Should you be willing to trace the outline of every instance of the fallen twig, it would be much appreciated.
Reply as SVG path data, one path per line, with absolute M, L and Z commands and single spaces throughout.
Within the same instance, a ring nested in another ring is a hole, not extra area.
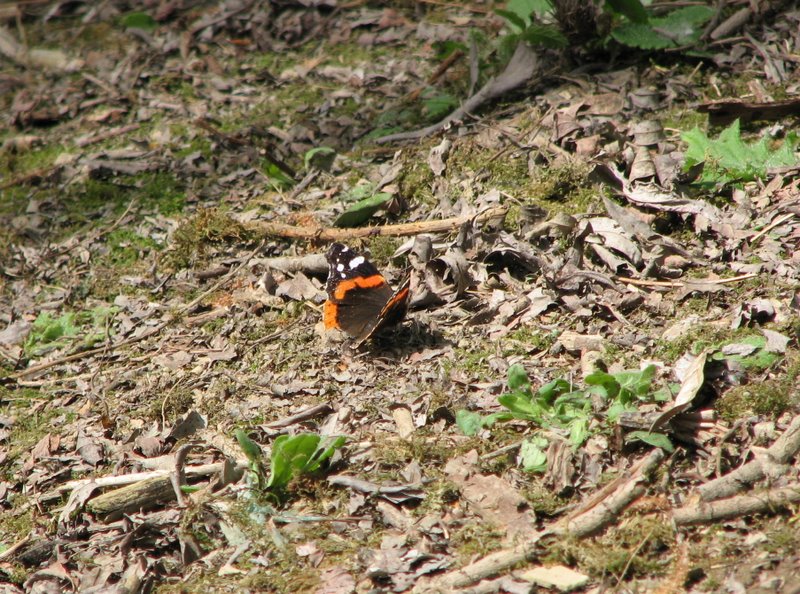
M 60 493 L 71 491 L 88 485 L 92 485 L 97 488 L 118 487 L 156 478 L 164 477 L 175 471 L 173 467 L 155 470 L 118 475 L 72 480 L 60 485 L 55 489 Z M 191 466 L 185 466 L 184 471 L 187 476 L 193 477 L 211 475 L 222 471 L 226 462 L 216 462 L 214 463 Z M 247 460 L 240 460 L 236 462 L 236 468 L 246 469 L 248 465 Z
M 589 536 L 607 525 L 624 510 L 627 506 L 644 493 L 645 488 L 643 483 L 647 480 L 647 476 L 658 466 L 665 456 L 662 449 L 655 449 L 638 462 L 622 476 L 600 491 L 599 496 L 591 499 L 562 521 L 553 529 L 554 533 L 579 537 Z
M 430 126 L 414 131 L 387 135 L 376 140 L 380 144 L 405 140 L 414 140 L 426 137 L 444 128 L 447 124 L 460 119 L 477 110 L 481 105 L 506 93 L 522 85 L 532 78 L 538 67 L 538 58 L 535 52 L 528 47 L 526 43 L 521 42 L 517 47 L 515 52 L 505 69 L 500 75 L 489 80 L 481 89 L 468 99 L 459 107 L 439 122 Z
M 774 228 L 779 226 L 795 216 L 795 213 L 789 212 L 777 218 L 769 225 L 753 236 L 750 240 L 750 247 L 754 246 L 761 238 Z
M 9 188 L 26 184 L 35 180 L 49 176 L 61 169 L 62 165 L 53 165 L 48 167 L 38 168 L 11 179 L 4 183 L 0 184 L 0 190 L 4 190 Z
M 621 477 L 609 485 L 575 512 L 552 528 L 540 531 L 523 543 L 491 554 L 467 566 L 447 573 L 426 583 L 421 582 L 413 591 L 418 594 L 434 592 L 450 592 L 457 588 L 463 588 L 480 580 L 494 576 L 532 557 L 542 539 L 548 536 L 575 536 L 579 538 L 595 533 L 619 515 L 632 502 L 643 494 L 645 488 L 643 484 L 647 477 L 664 458 L 663 450 L 655 449 L 631 468 Z
M 453 217 L 447 219 L 371 227 L 338 229 L 334 228 L 326 228 L 318 229 L 279 223 L 261 222 L 254 222 L 246 225 L 252 229 L 263 234 L 296 239 L 313 239 L 321 241 L 340 241 L 366 237 L 381 236 L 408 236 L 423 233 L 434 233 L 454 230 L 467 222 L 483 223 L 495 219 L 503 219 L 508 209 L 502 206 L 489 208 L 474 216 Z
M 785 465 L 800 452 L 800 415 L 798 415 L 780 437 L 764 452 L 754 459 L 726 475 L 711 481 L 699 487 L 696 491 L 702 501 L 711 501 L 721 499 L 735 494 L 765 477 L 769 466 Z
M 730 284 L 756 277 L 756 273 L 746 273 L 735 277 L 705 280 L 701 279 L 695 279 L 689 282 L 671 281 L 652 281 L 614 275 L 612 279 L 619 282 L 640 286 L 664 287 L 669 288 L 685 288 L 694 285 L 717 285 Z
M 437 69 L 426 81 L 428 86 L 432 85 L 456 62 L 464 56 L 464 51 L 459 49 L 454 51 L 441 63 Z M 426 87 L 420 86 L 406 95 L 404 100 L 410 102 L 417 100 Z
M 89 137 L 78 138 L 75 142 L 77 146 L 82 148 L 97 143 L 138 130 L 141 126 L 138 124 L 131 124 L 117 127 L 97 134 Z
M 333 408 L 327 403 L 322 403 L 305 409 L 294 415 L 265 424 L 265 427 L 272 429 L 287 427 L 320 415 L 326 414 L 333 412 Z
M 748 494 L 711 502 L 703 501 L 677 509 L 672 512 L 672 517 L 676 525 L 680 526 L 685 525 L 710 522 L 739 517 L 756 513 L 767 512 L 786 507 L 791 504 L 800 502 L 800 483 L 794 483 L 785 487 Z
M 262 265 L 271 269 L 286 273 L 293 273 L 302 272 L 308 274 L 317 274 L 322 275 L 328 273 L 328 264 L 324 254 L 318 253 L 301 256 L 289 256 L 259 259 L 257 262 Z

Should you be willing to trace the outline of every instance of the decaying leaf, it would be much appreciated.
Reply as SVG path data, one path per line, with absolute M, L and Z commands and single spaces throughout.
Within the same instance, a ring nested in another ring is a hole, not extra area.
M 681 387 L 673 402 L 654 420 L 650 429 L 651 431 L 661 429 L 673 418 L 677 415 L 689 409 L 697 396 L 705 381 L 705 375 L 704 371 L 708 354 L 708 350 L 704 350 L 696 356 L 682 378 Z

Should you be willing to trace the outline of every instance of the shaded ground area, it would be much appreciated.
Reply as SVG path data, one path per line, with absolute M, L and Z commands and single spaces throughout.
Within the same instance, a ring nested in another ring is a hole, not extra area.
M 257 591 L 300 592 L 433 591 L 528 592 L 535 586 L 592 591 L 798 592 L 800 401 L 798 385 L 800 196 L 796 137 L 800 8 L 744 2 L 651 7 L 641 20 L 635 3 L 587 11 L 563 2 L 531 21 L 536 4 L 318 2 L 147 3 L 138 9 L 125 2 L 9 4 L 0 33 L 0 99 L 7 127 L 0 133 L 0 586 L 3 592 L 87 591 Z M 410 310 L 406 321 L 358 347 L 321 324 L 328 264 L 323 256 L 334 239 L 368 255 L 393 287 L 411 278 Z

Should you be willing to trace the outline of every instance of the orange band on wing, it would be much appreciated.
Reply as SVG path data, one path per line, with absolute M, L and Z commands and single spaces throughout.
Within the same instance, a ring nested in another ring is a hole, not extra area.
M 336 287 L 333 295 L 334 299 L 342 301 L 350 290 L 358 288 L 363 289 L 376 288 L 386 284 L 384 277 L 379 274 L 378 274 L 367 277 L 358 277 L 340 281 Z
M 323 310 L 323 317 L 324 327 L 328 330 L 335 328 L 339 328 L 338 321 L 338 306 L 334 303 L 330 301 L 326 301 Z
M 410 291 L 409 287 L 405 287 L 395 294 L 384 307 L 384 311 L 389 310 L 397 304 L 402 303 L 408 300 Z

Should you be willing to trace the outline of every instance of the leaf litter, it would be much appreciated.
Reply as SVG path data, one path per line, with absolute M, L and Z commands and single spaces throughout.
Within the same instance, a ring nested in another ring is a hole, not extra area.
M 797 533 L 784 510 L 797 502 L 797 287 L 800 277 L 796 144 L 785 111 L 763 110 L 775 124 L 764 134 L 750 111 L 713 133 L 690 116 L 695 106 L 743 95 L 709 64 L 665 60 L 569 72 L 555 36 L 527 17 L 495 48 L 473 32 L 494 35 L 515 18 L 475 4 L 477 12 L 431 4 L 414 11 L 330 2 L 270 3 L 225 2 L 190 7 L 166 2 L 153 11 L 130 12 L 126 4 L 25 4 L 2 31 L 9 130 L 3 135 L 0 324 L 0 579 L 10 591 L 165 591 L 177 584 L 217 591 L 236 588 L 323 592 L 449 590 L 478 583 L 487 591 L 525 591 L 531 587 L 712 588 L 720 582 L 751 591 L 794 587 Z M 411 320 L 357 352 L 322 332 L 318 323 L 324 297 L 326 232 L 370 251 L 392 284 L 412 275 Z M 770 83 L 795 96 L 796 12 L 775 10 L 767 20 L 724 21 L 711 30 L 705 57 L 735 78 L 760 68 L 747 87 L 757 105 L 773 105 Z M 666 48 L 695 43 L 708 15 L 675 10 L 641 19 L 632 12 L 611 37 L 639 48 L 644 30 Z

